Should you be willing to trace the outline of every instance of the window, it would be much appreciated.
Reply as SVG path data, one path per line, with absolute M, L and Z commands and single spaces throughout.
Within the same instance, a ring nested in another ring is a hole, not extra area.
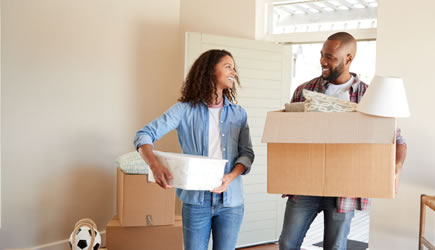
M 289 0 L 291 1 L 275 0 L 268 4 L 268 13 L 266 22 L 268 27 L 267 34 L 299 33 L 300 32 L 314 32 L 327 31 L 344 30 L 365 29 L 376 28 L 377 22 L 377 18 L 376 14 L 377 8 L 377 0 Z
M 291 97 L 297 86 L 313 78 L 320 76 L 321 72 L 320 61 L 320 52 L 322 48 L 322 43 L 314 43 L 310 44 L 296 44 L 292 45 L 292 51 L 293 65 L 292 74 Z M 357 44 L 357 52 L 354 60 L 351 65 L 350 71 L 356 73 L 362 81 L 368 84 L 370 83 L 375 74 L 376 54 L 376 41 L 359 41 Z

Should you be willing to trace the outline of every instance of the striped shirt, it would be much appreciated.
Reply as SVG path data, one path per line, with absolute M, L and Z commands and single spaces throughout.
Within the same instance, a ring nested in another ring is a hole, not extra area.
M 301 102 L 306 101 L 302 93 L 303 89 L 305 89 L 316 92 L 325 93 L 329 83 L 327 80 L 325 80 L 320 76 L 298 86 L 293 95 L 291 102 Z M 369 198 L 341 197 L 337 197 L 336 206 L 337 204 L 337 212 L 342 213 L 352 211 L 356 209 L 361 210 L 366 210 L 368 206 L 369 202 Z M 354 79 L 349 90 L 349 96 L 351 102 L 359 103 L 364 94 L 368 87 L 368 85 L 361 81 L 355 73 L 350 73 L 353 75 Z M 397 129 L 396 134 L 396 144 L 405 144 L 404 140 L 400 133 L 400 129 Z

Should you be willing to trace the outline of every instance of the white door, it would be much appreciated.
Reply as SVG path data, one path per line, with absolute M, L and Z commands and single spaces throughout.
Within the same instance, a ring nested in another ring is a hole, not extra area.
M 211 49 L 224 49 L 232 53 L 235 60 L 242 87 L 238 89 L 238 102 L 247 112 L 255 156 L 255 160 L 250 173 L 243 177 L 245 197 L 245 213 L 237 246 L 245 246 L 278 240 L 282 226 L 285 202 L 279 195 L 267 194 L 267 171 L 266 164 L 267 160 L 266 145 L 260 142 L 267 112 L 284 108 L 284 103 L 289 102 L 290 98 L 291 64 L 291 47 L 276 44 L 269 42 L 242 39 L 198 33 L 186 33 L 185 70 L 185 76 L 194 61 L 201 53 Z

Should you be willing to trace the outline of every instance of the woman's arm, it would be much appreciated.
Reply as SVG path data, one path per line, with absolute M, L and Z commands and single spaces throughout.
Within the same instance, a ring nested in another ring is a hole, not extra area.
M 169 184 L 172 177 L 167 169 L 160 164 L 155 157 L 152 151 L 153 147 L 153 143 L 172 130 L 178 127 L 182 118 L 184 115 L 184 108 L 186 104 L 182 103 L 178 103 L 174 105 L 160 117 L 154 120 L 137 132 L 134 140 L 134 144 L 136 148 L 145 162 L 149 165 L 152 172 L 155 178 L 157 184 L 164 188 L 168 188 L 172 187 Z
M 255 156 L 252 145 L 249 127 L 247 120 L 247 115 L 245 111 L 243 110 L 244 117 L 243 115 L 243 117 L 242 126 L 240 131 L 238 147 L 239 155 L 236 160 L 234 164 L 242 164 L 245 168 L 245 170 L 240 174 L 244 175 L 249 173 L 251 168 L 251 166 L 254 161 Z

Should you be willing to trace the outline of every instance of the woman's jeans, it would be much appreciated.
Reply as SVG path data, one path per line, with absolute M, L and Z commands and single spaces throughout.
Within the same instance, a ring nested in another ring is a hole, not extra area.
M 182 212 L 184 247 L 185 250 L 207 250 L 208 248 L 210 233 L 212 233 L 213 241 L 213 250 L 234 250 L 243 216 L 244 210 L 244 206 L 243 205 L 236 207 L 223 207 L 223 203 L 222 194 L 218 194 L 207 192 L 205 192 L 203 205 L 194 205 L 183 203 Z
M 347 237 L 349 233 L 351 221 L 354 215 L 354 211 L 343 213 L 336 212 L 336 197 L 299 196 L 295 196 L 294 199 L 289 198 L 286 205 L 283 227 L 279 241 L 279 250 L 299 250 L 306 234 L 311 224 L 319 212 L 324 211 L 324 237 L 323 246 L 325 250 L 346 250 Z

